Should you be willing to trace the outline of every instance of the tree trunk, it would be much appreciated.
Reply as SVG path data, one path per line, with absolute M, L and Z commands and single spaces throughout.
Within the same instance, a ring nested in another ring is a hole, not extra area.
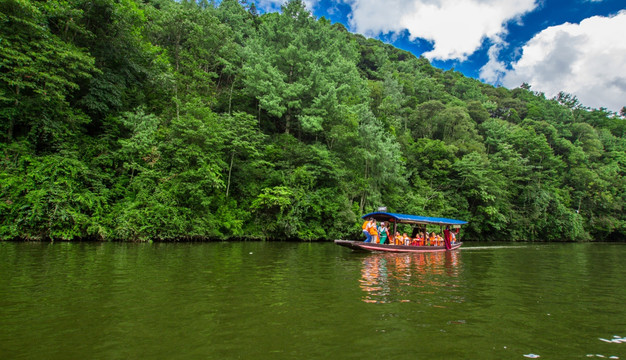
M 9 144 L 10 143 L 12 142 L 13 130 L 14 125 L 14 121 L 13 116 L 11 116 L 9 126 L 7 136 Z
M 176 110 L 176 119 L 179 120 L 179 116 L 180 110 L 178 94 L 178 85 L 176 81 L 174 84 L 174 98 Z
M 363 191 L 361 197 L 359 206 L 360 212 L 361 213 L 363 213 L 366 199 L 366 191 Z M 368 163 L 366 159 L 365 164 L 365 172 L 364 176 L 365 180 L 367 180 L 368 174 Z
M 228 110 L 228 114 L 231 115 L 232 103 L 232 97 L 234 85 L 236 80 L 236 76 L 235 76 L 231 85 L 229 96 L 229 103 Z
M 7 138 L 8 136 L 8 142 L 12 142 L 14 123 L 14 112 L 10 117 L 10 121 L 8 129 Z M 19 103 L 18 98 L 20 91 L 19 85 L 18 87 L 17 85 L 16 92 L 16 98 L 14 104 L 16 110 L 17 108 Z
M 227 184 L 226 195 L 227 198 L 229 195 L 229 191 L 231 179 L 231 173 L 233 165 L 234 158 L 235 152 L 232 152 L 231 155 L 230 165 L 229 168 Z
M 291 117 L 291 111 L 288 107 L 287 112 L 285 118 L 285 134 L 289 134 L 289 129 Z M 290 68 L 288 77 L 287 82 L 287 84 L 292 84 L 293 70 L 293 64 Z
M 179 51 L 181 35 L 179 34 L 178 33 L 177 37 L 175 49 L 175 62 L 176 72 L 178 75 L 179 67 Z M 175 88 L 176 110 L 176 114 L 177 122 L 179 119 L 179 115 L 180 111 L 179 107 L 178 90 L 178 85 L 175 79 Z

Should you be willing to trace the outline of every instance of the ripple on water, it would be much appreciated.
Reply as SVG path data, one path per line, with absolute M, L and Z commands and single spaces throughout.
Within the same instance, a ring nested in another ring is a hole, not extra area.
M 29 245 L 4 243 L 0 245 L 0 343 L 2 358 L 39 358 L 50 353 L 49 359 L 78 358 L 273 358 L 282 359 L 301 358 L 324 359 L 330 354 L 338 358 L 453 358 L 500 359 L 539 353 L 542 358 L 582 358 L 586 355 L 625 358 L 622 330 L 626 316 L 623 301 L 626 295 L 622 274 L 626 273 L 626 247 L 607 247 L 588 244 L 526 245 L 435 254 L 359 254 L 331 244 L 263 243 L 164 244 L 79 244 Z

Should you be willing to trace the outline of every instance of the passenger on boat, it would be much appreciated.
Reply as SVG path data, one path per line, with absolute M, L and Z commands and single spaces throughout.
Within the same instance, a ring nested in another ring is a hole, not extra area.
M 429 237 L 428 240 L 428 246 L 434 246 L 436 243 L 436 236 L 435 232 L 431 232 Z
M 444 244 L 446 247 L 446 249 L 450 249 L 451 248 L 452 240 L 450 228 L 449 224 L 445 229 L 443 233 L 444 234 L 443 239 L 444 237 Z
M 381 222 L 380 225 L 377 230 L 378 230 L 379 242 L 381 244 L 387 244 L 388 242 L 388 237 L 390 236 L 388 230 L 387 226 L 385 222 Z
M 408 237 L 407 233 L 403 233 L 403 245 L 410 245 L 411 239 Z
M 373 243 L 378 243 L 378 233 L 377 229 L 376 222 L 373 218 L 372 221 L 372 223 L 368 230 L 371 237 L 370 241 Z
M 393 239 L 395 245 L 402 245 L 403 241 L 403 238 L 401 234 L 400 233 L 396 231 L 396 232 Z
M 370 242 L 372 241 L 372 237 L 370 233 L 370 229 L 373 225 L 375 228 L 375 221 L 373 218 L 369 218 L 363 223 L 362 227 L 363 233 L 366 237 L 367 238 L 363 241 L 366 242 Z

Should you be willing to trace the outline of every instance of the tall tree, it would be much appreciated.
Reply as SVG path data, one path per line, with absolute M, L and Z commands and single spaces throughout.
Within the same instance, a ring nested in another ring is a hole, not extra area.
M 293 0 L 282 6 L 282 14 L 267 14 L 261 18 L 258 35 L 246 41 L 244 73 L 246 77 L 244 81 L 252 96 L 258 99 L 260 107 L 276 120 L 276 127 L 287 133 L 296 130 L 299 136 L 306 135 L 312 136 L 321 135 L 326 118 L 335 116 L 336 108 L 344 98 L 352 95 L 357 87 L 350 86 L 359 80 L 355 65 L 356 55 L 353 46 L 345 46 L 346 39 L 345 34 L 336 30 L 324 19 L 316 21 L 301 0 Z

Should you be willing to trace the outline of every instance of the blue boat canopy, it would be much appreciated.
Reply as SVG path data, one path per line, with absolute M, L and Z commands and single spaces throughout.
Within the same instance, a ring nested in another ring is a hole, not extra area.
M 403 214 L 384 212 L 373 212 L 362 216 L 363 220 L 371 217 L 378 221 L 388 221 L 394 223 L 421 224 L 446 225 L 450 225 L 455 227 L 459 227 L 467 223 L 466 221 L 446 218 L 429 217 L 414 215 Z

